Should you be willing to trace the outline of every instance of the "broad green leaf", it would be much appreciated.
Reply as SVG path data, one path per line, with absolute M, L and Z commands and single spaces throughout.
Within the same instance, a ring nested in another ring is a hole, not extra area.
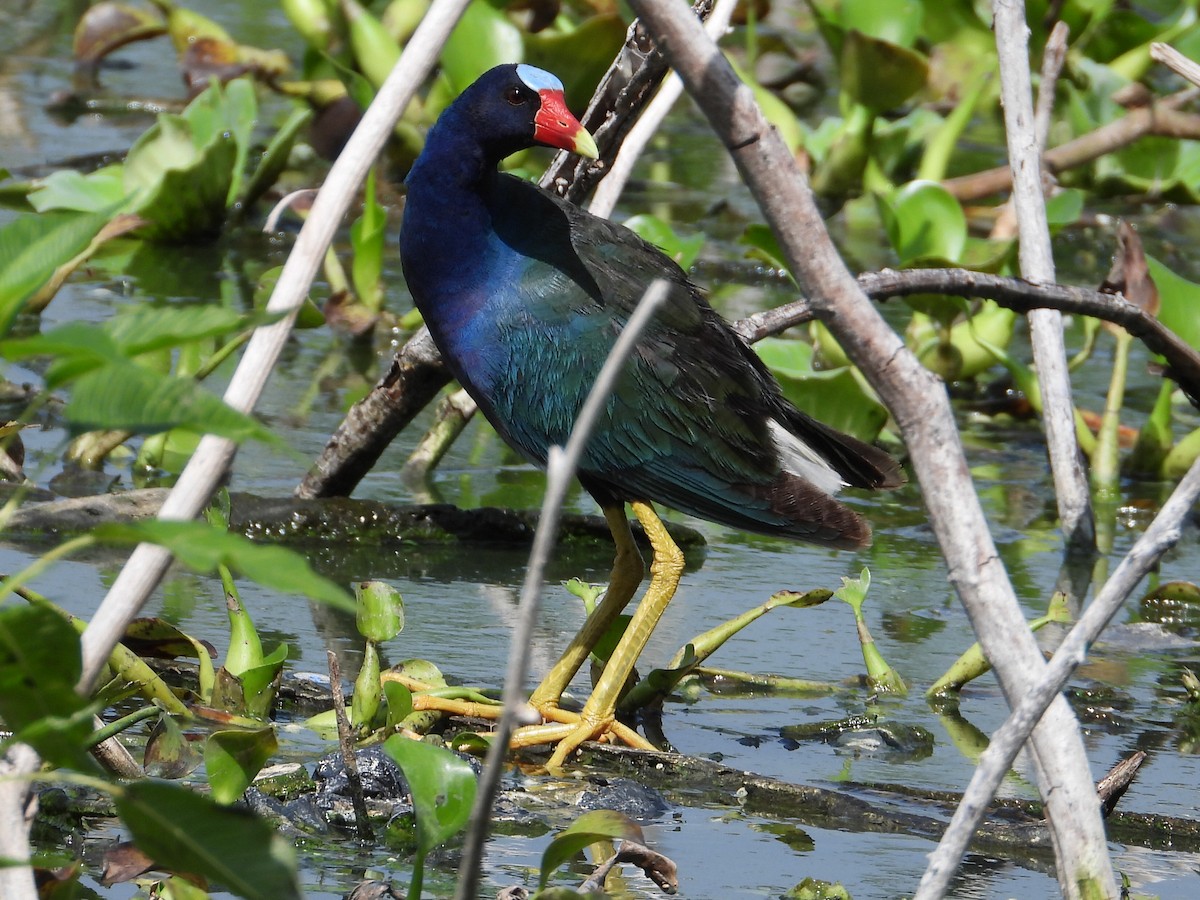
M 406 717 L 412 713 L 413 707 L 412 693 L 407 687 L 397 681 L 389 681 L 383 682 L 383 691 L 387 706 L 387 712 L 386 723 L 389 728 L 396 728 Z
M 868 36 L 854 28 L 845 33 L 839 65 L 843 92 L 852 102 L 860 104 L 877 113 L 888 111 L 906 102 L 924 86 L 928 73 L 928 60 L 919 53 L 893 43 Z
M 403 598 L 398 590 L 385 582 L 372 580 L 356 583 L 353 588 L 356 599 L 356 622 L 359 633 L 369 641 L 381 642 L 393 639 L 403 630 L 405 621 Z
M 574 28 L 563 31 L 550 29 L 534 34 L 522 32 L 524 44 L 524 61 L 554 73 L 562 79 L 569 108 L 580 111 L 586 107 L 596 87 L 626 39 L 627 23 L 617 14 L 601 13 L 587 19 Z
M 469 763 L 458 755 L 442 747 L 393 734 L 382 746 L 403 772 L 412 796 L 416 818 L 418 853 L 422 856 L 460 832 L 467 823 L 476 792 L 476 777 Z
M 623 224 L 646 240 L 655 245 L 674 260 L 682 269 L 687 270 L 693 265 L 706 240 L 703 231 L 697 231 L 687 237 L 680 236 L 665 220 L 651 214 L 638 214 L 627 219 Z
M 106 214 L 61 211 L 42 214 L 23 214 L 0 229 L 0 336 L 7 334 L 11 322 L 26 301 L 54 276 L 57 269 L 85 250 L 111 217 Z
M 117 811 L 139 849 L 154 859 L 159 866 L 175 871 L 199 874 L 247 900 L 299 900 L 302 895 L 296 872 L 295 845 L 270 823 L 248 812 L 223 806 L 184 787 L 147 779 L 124 786 L 115 798 Z
M 249 316 L 236 310 L 214 305 L 190 306 L 140 306 L 124 309 L 103 324 L 103 328 L 122 352 L 132 356 L 157 350 L 170 349 L 210 338 L 218 338 L 237 332 L 264 321 L 262 317 Z
M 813 364 L 814 349 L 805 342 L 775 338 L 766 338 L 754 344 L 754 349 L 776 376 L 789 400 L 799 408 L 834 428 L 865 440 L 874 440 L 887 422 L 888 412 L 862 385 L 849 366 L 817 370 Z
M 641 827 L 626 816 L 613 810 L 593 810 L 582 815 L 553 839 L 543 853 L 540 866 L 539 891 L 545 887 L 551 875 L 563 864 L 572 859 L 588 846 L 599 841 L 628 839 L 640 842 L 644 840 Z
M 346 21 L 350 46 L 359 69 L 375 89 L 379 89 L 400 57 L 400 47 L 384 28 L 380 20 L 355 0 L 341 0 L 340 5 Z
M 484 0 L 472 0 L 444 46 L 441 58 L 443 71 L 455 95 L 461 93 L 482 74 L 496 65 L 522 61 L 524 48 L 520 29 L 502 12 Z
M 65 169 L 54 172 L 42 179 L 39 188 L 29 195 L 29 202 L 40 212 L 54 209 L 99 212 L 116 210 L 127 199 L 124 185 L 121 165 L 110 165 L 85 175 L 75 170 Z
M 99 542 L 130 546 L 143 541 L 159 544 L 167 548 L 184 564 L 197 571 L 214 572 L 220 563 L 260 584 L 280 592 L 305 596 L 353 613 L 354 603 L 344 589 L 314 571 L 303 556 L 281 546 L 255 544 L 241 535 L 218 531 L 202 522 L 153 521 L 111 523 L 98 526 L 92 532 Z
M 1200 316 L 1197 312 L 1200 307 L 1200 285 L 1181 277 L 1155 258 L 1146 255 L 1147 265 L 1158 289 L 1160 302 L 1158 319 L 1194 348 L 1200 349 Z
M 48 608 L 22 606 L 0 609 L 0 720 L 16 734 L 14 739 L 29 743 L 49 764 L 90 771 L 95 767 L 86 751 L 86 741 L 92 730 L 92 720 L 87 701 L 76 693 L 75 686 L 82 672 L 79 638 L 73 626 L 61 615 Z
M 213 798 L 220 804 L 230 804 L 239 799 L 257 774 L 278 749 L 278 742 L 273 728 L 265 728 L 255 731 L 220 731 L 212 733 L 206 742 L 204 756 L 206 771 Z
M 74 435 L 94 430 L 112 429 L 141 434 L 153 434 L 175 428 L 184 428 L 200 433 L 212 433 L 238 442 L 254 439 L 270 443 L 279 443 L 271 431 L 252 417 L 234 409 L 192 379 L 164 376 L 134 363 L 113 363 L 88 372 L 76 381 L 63 414 Z
M 912 47 L 921 32 L 926 5 L 916 0 L 841 0 L 839 11 L 841 26 L 846 29 L 855 29 L 867 36 L 902 47 Z
M 171 242 L 210 238 L 217 234 L 225 220 L 227 212 L 225 201 L 231 186 L 238 148 L 232 137 L 222 134 L 217 136 L 194 157 L 190 164 L 166 169 L 157 183 L 140 197 L 134 208 L 134 212 L 151 223 L 138 230 L 137 235 L 148 240 Z M 126 169 L 132 164 L 127 160 Z
M 244 671 L 241 677 L 245 714 L 252 718 L 265 721 L 269 719 L 274 708 L 282 671 L 289 654 L 289 646 L 283 642 L 264 658 L 262 665 L 256 666 Z
M 913 181 L 905 185 L 888 199 L 880 198 L 880 209 L 889 238 L 900 259 L 901 265 L 910 265 L 919 260 L 933 259 L 957 262 L 965 248 L 967 237 L 966 217 L 959 201 L 938 183 L 923 181 Z

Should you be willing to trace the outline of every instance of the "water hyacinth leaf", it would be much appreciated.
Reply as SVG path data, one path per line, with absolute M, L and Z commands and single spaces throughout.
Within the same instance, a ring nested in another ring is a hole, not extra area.
M 110 220 L 111 215 L 62 211 L 38 215 L 28 214 L 19 216 L 0 229 L 0 335 L 7 334 L 13 319 L 27 301 L 47 282 L 52 278 L 59 267 L 72 260 L 89 247 L 93 239 Z
M 230 630 L 229 644 L 223 667 L 230 674 L 240 678 L 247 669 L 262 665 L 264 656 L 260 639 L 249 613 L 242 604 L 231 574 L 226 566 L 219 565 L 218 570 L 223 586 Z
M 865 440 L 874 440 L 887 422 L 888 412 L 863 386 L 850 367 L 817 370 L 813 365 L 814 349 L 805 342 L 766 337 L 753 347 L 779 381 L 786 397 L 799 407 L 834 428 Z
M 599 841 L 622 840 L 644 841 L 642 830 L 638 824 L 626 816 L 613 810 L 593 810 L 582 815 L 553 839 L 543 853 L 540 865 L 539 891 L 545 887 L 551 875 L 564 863 L 574 858 L 588 846 Z
M 189 789 L 161 781 L 145 780 L 124 785 L 115 798 L 116 809 L 138 847 L 164 869 L 201 875 L 247 900 L 300 900 L 302 893 L 297 879 L 295 846 L 274 825 L 248 812 L 223 806 Z
M 564 92 L 569 108 L 577 110 L 585 109 L 595 87 L 603 76 L 625 40 L 627 25 L 616 13 L 600 13 L 588 18 L 572 29 L 561 31 L 549 29 L 536 33 L 523 33 L 525 62 L 558 74 L 563 80 Z
M 280 546 L 258 545 L 238 534 L 220 532 L 201 522 L 161 521 L 124 522 L 99 525 L 92 532 L 100 543 L 129 545 L 145 542 L 156 543 L 171 551 L 182 563 L 199 572 L 213 572 L 221 563 L 259 584 L 280 592 L 309 597 L 351 613 L 355 612 L 353 601 L 341 587 L 315 572 L 303 556 Z
M 520 62 L 524 57 L 524 45 L 521 31 L 503 12 L 484 0 L 472 0 L 444 46 L 441 58 L 442 69 L 454 93 L 458 94 L 482 74 L 495 66 L 503 63 Z
M 455 753 L 439 746 L 394 735 L 384 742 L 383 748 L 401 769 L 409 786 L 413 801 L 417 825 L 418 854 L 422 856 L 461 831 L 468 821 L 476 790 L 476 777 L 470 764 Z
M 1200 316 L 1195 312 L 1200 306 L 1200 285 L 1181 277 L 1151 255 L 1145 255 L 1147 267 L 1158 289 L 1160 305 L 1158 313 L 1159 320 L 1194 348 L 1200 348 Z
M 290 651 L 287 643 L 282 643 L 265 657 L 262 664 L 246 670 L 241 677 L 243 702 L 245 714 L 252 719 L 267 720 L 273 711 L 284 664 L 288 657 Z
M 891 0 L 883 4 L 876 0 L 842 0 L 838 7 L 841 26 L 846 29 L 855 29 L 865 35 L 903 47 L 912 47 L 921 33 L 924 16 L 924 5 L 918 0 Z
M 220 731 L 212 733 L 206 742 L 204 755 L 206 771 L 213 798 L 219 803 L 228 805 L 239 799 L 257 774 L 278 749 L 277 739 L 273 728 L 265 728 L 254 731 Z
M 382 683 L 385 701 L 387 706 L 386 719 L 386 726 L 393 729 L 399 727 L 400 723 L 413 712 L 413 703 L 412 692 L 405 686 L 398 682 L 389 680 Z
M 271 431 L 252 417 L 233 409 L 220 398 L 200 386 L 192 379 L 164 376 L 134 363 L 112 363 L 88 372 L 77 379 L 63 414 L 72 434 L 105 429 L 128 431 L 137 434 L 152 434 L 178 428 L 221 436 L 237 442 L 253 439 L 277 445 L 278 441 Z
M 901 265 L 910 265 L 919 260 L 934 259 L 955 262 L 961 257 L 967 241 L 967 224 L 965 214 L 958 200 L 937 182 L 912 181 L 902 187 L 889 198 L 880 198 L 879 208 L 890 240 L 900 259 Z
M 243 212 L 265 194 L 275 183 L 284 170 L 293 147 L 298 136 L 311 120 L 313 114 L 310 109 L 299 109 L 292 112 L 282 126 L 275 132 L 259 159 L 247 181 L 241 197 L 236 199 Z
M 366 730 L 371 728 L 382 702 L 383 692 L 380 676 L 380 663 L 377 645 L 374 641 L 368 640 L 365 647 L 363 660 L 355 681 L 351 705 L 350 723 L 357 729 Z
M 682 269 L 687 270 L 693 265 L 706 240 L 702 231 L 687 237 L 680 236 L 665 220 L 650 214 L 638 214 L 625 220 L 624 225 L 660 249 L 674 260 Z
M 194 771 L 200 764 L 202 760 L 201 754 L 192 746 L 171 715 L 161 714 L 147 741 L 143 757 L 143 767 L 148 777 L 169 779 L 173 780 L 182 778 Z
M 855 103 L 860 104 L 875 113 L 881 113 L 899 106 L 908 100 L 924 86 L 928 73 L 928 61 L 923 55 L 894 43 L 868 36 L 855 28 L 845 32 L 839 63 L 842 92 Z
M 381 642 L 391 640 L 401 633 L 404 627 L 404 609 L 403 598 L 398 590 L 385 582 L 372 580 L 356 583 L 354 589 L 356 600 L 356 622 L 359 633 L 370 642 Z
M 177 147 L 182 136 L 176 132 L 169 138 L 148 142 L 135 157 L 136 144 L 126 161 L 125 168 L 127 190 L 140 188 L 143 192 L 133 210 L 150 223 L 137 232 L 144 239 L 168 242 L 208 238 L 218 233 L 226 217 L 226 199 L 234 179 L 233 173 L 238 153 L 237 144 L 228 133 L 216 134 L 206 146 L 194 149 L 189 159 Z M 162 159 L 150 160 L 164 145 L 168 154 L 165 166 Z M 180 126 L 164 115 L 159 120 L 173 122 L 163 130 L 175 131 Z
M 13 739 L 30 744 L 49 764 L 93 772 L 95 765 L 85 750 L 86 741 L 92 730 L 92 720 L 87 701 L 76 692 L 75 686 L 82 672 L 78 633 L 65 618 L 49 608 L 24 606 L 0 609 L 0 718 L 15 735 Z
M 121 165 L 110 165 L 85 175 L 73 169 L 62 169 L 51 173 L 38 182 L 39 187 L 29 195 L 29 201 L 38 212 L 50 210 L 73 210 L 89 212 L 113 211 L 128 202 Z

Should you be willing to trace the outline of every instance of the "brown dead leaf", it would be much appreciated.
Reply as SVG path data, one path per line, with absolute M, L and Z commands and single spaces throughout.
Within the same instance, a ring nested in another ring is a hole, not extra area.
M 1157 316 L 1160 305 L 1158 290 L 1148 269 L 1142 244 L 1136 232 L 1126 220 L 1120 220 L 1117 231 L 1117 248 L 1112 267 L 1100 288 L 1101 293 L 1119 294 L 1151 316 Z

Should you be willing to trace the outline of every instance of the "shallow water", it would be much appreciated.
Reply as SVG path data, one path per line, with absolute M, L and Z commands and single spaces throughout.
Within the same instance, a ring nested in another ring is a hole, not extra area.
M 800 698 L 709 693 L 667 704 L 663 728 L 680 751 L 789 781 L 834 787 L 847 780 L 961 791 L 971 775 L 973 753 L 960 722 L 955 731 L 922 700 L 922 692 L 973 639 L 926 524 L 917 485 L 881 497 L 854 499 L 876 526 L 876 543 L 863 553 L 838 553 L 745 535 L 690 520 L 709 540 L 647 649 L 646 664 L 662 664 L 691 637 L 785 588 L 838 587 L 841 577 L 872 569 L 867 619 L 884 655 L 913 688 L 910 698 L 873 701 L 859 688 Z M 812 841 L 784 843 L 776 827 L 788 820 L 747 812 L 737 804 L 678 803 L 645 830 L 649 843 L 679 864 L 682 897 L 775 897 L 806 877 L 841 880 L 856 898 L 895 897 L 912 892 L 932 845 L 921 838 L 799 827 Z M 1132 602 L 1071 683 L 1111 692 L 1084 720 L 1089 757 L 1097 777 L 1135 748 L 1151 754 L 1120 809 L 1194 817 L 1200 765 L 1174 722 L 1182 701 L 1178 670 L 1200 664 L 1193 632 L 1171 633 L 1139 621 Z M 385 578 L 404 593 L 407 630 L 384 649 L 390 661 L 422 655 L 462 682 L 497 687 L 502 677 L 524 562 L 520 551 L 417 547 L 374 554 L 329 549 L 320 560 L 341 579 Z M 962 420 L 985 507 L 1027 615 L 1041 615 L 1059 567 L 1060 540 L 1053 524 L 1053 494 L 1036 425 L 980 422 L 964 411 Z M 345 342 L 325 329 L 298 333 L 259 410 L 291 450 L 250 445 L 239 453 L 233 487 L 266 495 L 288 495 L 321 448 L 361 379 L 344 360 Z M 280 263 L 287 248 L 248 234 L 227 246 L 170 250 L 169 257 L 148 255 L 131 275 L 108 276 L 102 263 L 67 286 L 42 318 L 42 327 L 77 319 L 98 320 L 125 303 L 186 303 L 237 290 L 245 272 Z M 66 124 L 43 112 L 47 98 L 70 82 L 68 26 L 0 61 L 0 91 L 15 108 L 19 127 L 0 129 L 0 164 L 16 170 L 98 150 L 125 148 L 149 123 L 148 117 L 87 117 Z M 731 641 L 711 661 L 715 666 L 839 683 L 852 683 L 864 668 L 849 608 L 833 600 L 813 610 L 776 610 Z M 439 469 L 429 487 L 437 498 L 462 505 L 537 506 L 542 476 L 515 459 L 486 428 L 474 423 Z M 242 595 L 268 645 L 285 640 L 293 649 L 292 670 L 322 672 L 327 648 L 338 650 L 346 672 L 355 672 L 361 651 L 352 621 L 247 583 Z M 723 157 L 700 176 L 671 161 L 686 191 L 632 190 L 623 201 L 626 214 L 676 199 L 675 216 L 695 220 L 719 198 L 733 201 L 721 215 L 690 226 L 713 232 L 701 272 L 743 267 L 730 241 L 750 206 Z M 779 727 L 861 715 L 929 729 L 936 742 L 926 758 L 899 757 L 884 748 L 784 740 Z M 303 847 L 305 883 L 312 898 L 340 897 L 370 867 L 403 879 L 409 864 L 383 848 L 364 850 L 348 840 L 340 848 Z M 571 575 L 602 581 L 610 560 L 602 551 L 551 572 L 534 648 L 535 675 L 548 667 L 581 619 L 579 604 L 558 583 Z M 181 572 L 160 589 L 148 610 L 219 644 L 227 626 L 218 582 Z M 975 856 L 962 868 L 955 897 L 1053 897 L 1058 891 L 1042 860 L 1021 864 Z M 1197 855 L 1114 846 L 1114 859 L 1136 890 L 1175 899 L 1196 896 Z M 82 616 L 92 612 L 121 565 L 119 554 L 101 553 L 91 559 L 63 562 L 32 585 Z M 135 95 L 152 83 L 177 100 L 181 94 L 170 49 L 158 43 L 131 46 L 120 56 L 134 67 L 103 76 L 113 94 Z M 545 837 L 496 837 L 489 846 L 487 895 L 503 885 L 534 880 Z M 1192 210 L 1145 210 L 1143 232 L 1150 251 L 1176 264 L 1198 220 Z M 397 474 L 420 429 L 413 428 L 400 438 L 355 495 L 400 502 L 422 499 Z M 262 16 L 227 0 L 194 4 L 249 41 L 267 46 L 287 31 L 278 12 Z M 1082 231 L 1063 235 L 1057 246 L 1066 277 L 1097 281 L 1107 266 L 1104 234 Z M 50 413 L 44 430 L 27 432 L 28 472 L 43 487 L 58 473 L 65 437 Z M 789 299 L 781 279 L 767 277 L 721 289 L 718 302 L 732 316 Z M 1004 705 L 990 676 L 966 689 L 960 713 L 985 736 L 1003 721 Z M 1200 541 L 1193 526 L 1162 564 L 1160 580 L 1196 580 Z M 315 737 L 284 723 L 282 756 L 308 760 L 327 749 Z M 1107 374 L 1102 354 L 1077 382 L 1081 405 L 1098 408 Z M 1034 798 L 1029 761 L 1022 757 L 1002 789 L 1006 795 Z M 1113 562 L 1135 540 L 1146 519 L 1131 515 L 1117 526 Z M 1145 410 L 1155 386 L 1138 361 L 1128 404 Z M 0 572 L 20 570 L 37 550 L 0 544 Z M 659 896 L 647 879 L 625 873 L 628 896 Z M 703 156 L 702 130 L 686 117 L 673 126 L 692 135 L 690 154 Z M 393 256 L 390 309 L 409 308 Z M 1161 501 L 1165 486 L 1128 485 L 1128 495 Z M 8 366 L 9 380 L 37 382 L 37 367 Z M 383 340 L 364 377 L 373 382 L 389 349 Z M 104 474 L 130 485 L 129 462 L 117 461 Z M 592 501 L 575 490 L 570 508 L 593 513 Z M 428 886 L 437 895 L 449 889 L 443 875 Z M 860 248 L 859 265 L 883 265 Z M 112 888 L 104 896 L 131 897 L 129 888 Z M 334 374 L 314 375 L 330 358 Z

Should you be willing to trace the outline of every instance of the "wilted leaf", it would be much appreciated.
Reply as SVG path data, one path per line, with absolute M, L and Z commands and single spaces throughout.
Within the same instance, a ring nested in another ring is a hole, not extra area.
M 166 33 L 166 24 L 156 10 L 142 8 L 115 2 L 100 2 L 85 9 L 76 26 L 73 39 L 73 54 L 77 63 L 93 69 L 97 62 L 120 47 L 132 42 L 159 36 Z
M 151 732 L 145 747 L 143 765 L 147 776 L 174 780 L 182 778 L 196 769 L 201 761 L 201 755 L 190 743 L 178 725 L 170 715 L 162 714 Z

